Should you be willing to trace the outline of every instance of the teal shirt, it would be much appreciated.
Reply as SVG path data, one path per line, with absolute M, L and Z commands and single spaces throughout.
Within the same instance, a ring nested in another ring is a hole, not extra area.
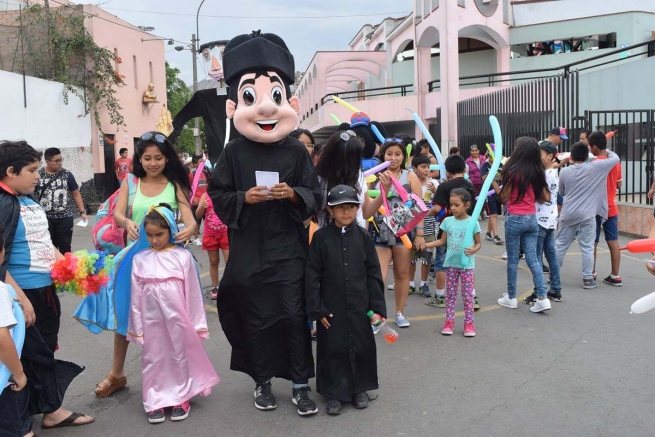
M 452 216 L 444 219 L 439 228 L 447 234 L 447 247 L 446 258 L 444 262 L 444 267 L 451 267 L 463 269 L 474 269 L 475 265 L 475 255 L 470 256 L 466 265 L 462 265 L 462 255 L 464 251 L 463 242 L 466 230 L 471 219 L 470 215 L 467 219 L 459 220 Z M 480 233 L 481 229 L 476 219 L 473 235 Z

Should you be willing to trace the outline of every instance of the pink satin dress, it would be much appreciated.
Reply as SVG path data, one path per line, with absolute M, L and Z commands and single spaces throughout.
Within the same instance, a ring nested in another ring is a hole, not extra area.
M 160 251 L 149 249 L 139 253 L 133 259 L 130 314 L 127 339 L 142 346 L 143 400 L 145 410 L 149 412 L 157 409 L 179 405 L 197 395 L 209 396 L 212 386 L 219 384 L 219 378 L 202 344 L 202 340 L 209 337 L 200 280 L 191 253 L 185 249 L 177 247 Z

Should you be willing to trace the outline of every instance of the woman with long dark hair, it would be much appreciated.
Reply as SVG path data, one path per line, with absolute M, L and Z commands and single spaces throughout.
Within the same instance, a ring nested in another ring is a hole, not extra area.
M 366 229 L 366 220 L 376 212 L 382 204 L 382 198 L 371 199 L 368 195 L 367 185 L 361 169 L 361 161 L 364 144 L 363 140 L 352 131 L 338 131 L 331 136 L 322 148 L 320 157 L 316 164 L 316 172 L 322 187 L 321 199 L 317 206 L 316 214 L 319 228 L 328 223 L 328 215 L 326 210 L 327 200 L 327 193 L 334 187 L 338 185 L 348 185 L 355 189 L 360 199 L 361 205 L 357 212 L 357 224 Z M 390 179 L 383 172 L 380 177 L 383 181 L 388 192 L 390 186 Z
M 403 314 L 404 309 L 409 293 L 410 279 L 411 249 L 406 248 L 402 242 L 383 221 L 384 216 L 376 212 L 374 222 L 368 227 L 375 244 L 382 272 L 382 276 L 386 284 L 386 278 L 390 262 L 393 260 L 394 290 L 396 307 L 395 314 L 395 322 L 400 327 L 408 327 L 410 324 Z M 417 175 L 405 169 L 405 162 L 407 158 L 407 149 L 401 138 L 389 138 L 385 142 L 380 152 L 380 158 L 391 163 L 384 175 L 394 177 L 407 191 L 422 197 L 422 187 Z M 421 251 L 425 249 L 425 244 L 423 224 L 423 219 L 415 228 L 414 248 Z M 403 203 L 399 195 L 393 187 L 389 189 L 385 186 L 389 207 L 393 209 Z M 380 182 L 385 185 L 382 179 L 376 185 L 376 189 L 380 190 Z
M 537 140 L 527 137 L 521 137 L 516 140 L 514 150 L 511 156 L 504 166 L 502 174 L 502 182 L 503 186 L 500 196 L 502 202 L 506 204 L 508 214 L 505 223 L 505 238 L 507 254 L 507 292 L 498 301 L 499 305 L 509 308 L 517 308 L 516 292 L 517 274 L 520 246 L 523 247 L 527 263 L 532 273 L 535 290 L 538 299 L 531 308 L 531 312 L 540 312 L 552 309 L 548 297 L 540 257 L 537 256 L 536 248 L 539 229 L 536 217 L 536 209 L 535 202 L 543 203 L 551 201 L 545 177 L 545 173 Z
M 140 238 L 146 238 L 138 233 L 141 222 L 152 207 L 164 203 L 170 205 L 174 212 L 180 214 L 185 229 L 174 235 L 176 242 L 188 241 L 195 231 L 197 224 L 191 209 L 189 200 L 191 189 L 189 179 L 183 165 L 170 141 L 161 132 L 151 131 L 142 135 L 135 148 L 133 167 L 133 175 L 127 175 L 128 179 L 134 176 L 138 179 L 136 191 L 131 200 L 127 182 L 121 185 L 114 216 L 116 223 L 127 231 L 128 244 Z M 95 392 L 97 397 L 107 397 L 127 384 L 127 380 L 124 371 L 124 366 L 128 345 L 126 338 L 127 322 L 129 311 L 129 305 L 119 305 L 121 301 L 129 303 L 130 290 L 120 290 L 113 290 L 115 305 L 114 314 L 105 315 L 113 325 L 115 316 L 114 352 L 111 370 L 105 380 L 97 384 Z M 95 332 L 101 329 L 109 329 L 105 325 L 108 320 L 93 320 L 89 318 L 98 316 L 90 306 L 85 310 L 83 301 L 75 314 L 77 318 Z

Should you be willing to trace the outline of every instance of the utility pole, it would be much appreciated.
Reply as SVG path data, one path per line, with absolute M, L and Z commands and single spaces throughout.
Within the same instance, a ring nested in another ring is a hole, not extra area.
M 46 21 L 46 73 L 48 79 L 53 79 L 54 74 L 52 61 L 53 57 L 52 48 L 53 50 L 51 35 L 51 25 L 52 27 L 51 14 L 49 0 L 44 0 L 44 6 Z
M 196 38 L 196 34 L 192 34 L 192 48 L 193 70 L 193 87 L 194 95 L 198 90 L 197 65 L 197 57 L 198 39 Z M 194 120 L 195 153 L 197 155 L 201 155 L 202 151 L 201 150 L 200 125 L 198 116 Z

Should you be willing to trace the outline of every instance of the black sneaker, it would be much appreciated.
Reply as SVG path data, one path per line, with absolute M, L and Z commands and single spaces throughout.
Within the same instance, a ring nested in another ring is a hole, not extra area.
M 312 390 L 308 387 L 304 387 L 292 390 L 292 403 L 298 407 L 297 413 L 302 416 L 317 414 L 318 410 L 317 406 L 313 400 L 309 396 L 309 392 Z
M 606 284 L 618 287 L 621 287 L 622 285 L 622 280 L 620 277 L 614 278 L 610 275 L 602 280 Z
M 560 302 L 562 301 L 561 294 L 560 292 L 555 293 L 550 291 L 547 293 L 547 297 L 551 300 L 555 302 Z
M 543 273 L 548 273 L 549 275 L 550 271 L 549 267 L 544 264 L 542 264 L 542 269 Z
M 340 401 L 332 399 L 329 399 L 327 403 L 327 411 L 326 409 L 327 414 L 332 415 L 338 415 L 341 413 L 341 409 L 342 405 Z
M 272 387 L 270 381 L 263 384 L 257 384 L 255 393 L 254 391 L 255 401 L 255 405 L 257 409 L 262 410 L 270 410 L 276 408 L 276 400 L 272 392 Z
M 525 304 L 531 305 L 532 304 L 537 300 L 537 296 L 534 292 L 529 296 L 527 297 L 523 300 Z
M 358 409 L 362 409 L 367 408 L 370 399 L 367 393 L 365 392 L 361 392 L 354 395 L 353 396 L 352 401 L 354 408 Z

